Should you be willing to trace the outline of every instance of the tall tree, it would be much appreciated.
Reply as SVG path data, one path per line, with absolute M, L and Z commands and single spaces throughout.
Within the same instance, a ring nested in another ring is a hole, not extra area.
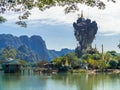
M 12 49 L 9 49 L 3 48 L 1 54 L 3 59 L 12 58 L 14 59 L 16 57 L 17 51 L 16 50 L 11 48 Z

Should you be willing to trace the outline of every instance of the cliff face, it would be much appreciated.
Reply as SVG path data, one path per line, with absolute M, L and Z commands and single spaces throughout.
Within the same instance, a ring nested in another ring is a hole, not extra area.
M 38 55 L 35 53 L 25 45 L 20 46 L 17 50 L 17 53 L 18 51 L 16 58 L 18 58 L 22 60 L 26 60 L 28 62 L 39 62 L 40 60 L 39 55 Z
M 21 42 L 24 44 L 22 45 L 25 45 L 30 49 L 34 51 L 34 52 L 38 54 L 39 58 L 42 60 L 50 60 L 48 53 L 48 51 L 46 47 L 45 41 L 39 36 L 33 35 L 35 36 L 31 36 L 30 38 L 26 36 L 21 36 L 19 37 Z
M 77 42 L 78 40 L 78 45 L 75 51 L 77 52 L 75 53 L 79 56 L 77 57 L 80 57 L 84 54 L 91 51 L 92 49 L 92 43 L 94 39 L 98 29 L 97 24 L 95 21 L 91 21 L 90 19 L 86 19 L 82 17 L 80 18 L 78 18 L 77 22 L 74 22 L 73 25 L 75 32 L 74 30 L 74 35 L 75 35 Z
M 66 49 L 61 50 L 63 51 L 48 50 L 46 47 L 45 41 L 39 36 L 34 35 L 30 37 L 24 35 L 24 36 L 17 37 L 9 34 L 0 34 L 0 49 L 5 48 L 9 46 L 12 47 L 18 51 L 18 53 L 17 58 L 21 58 L 20 59 L 32 62 L 37 62 L 41 60 L 45 60 L 49 61 L 56 57 L 58 57 L 62 55 L 67 54 L 69 52 L 70 52 L 68 48 L 68 50 Z

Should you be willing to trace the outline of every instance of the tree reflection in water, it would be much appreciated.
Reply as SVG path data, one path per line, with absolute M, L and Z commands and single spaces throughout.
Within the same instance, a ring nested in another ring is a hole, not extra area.
M 52 80 L 53 79 L 57 82 L 55 83 L 59 82 L 63 82 L 64 86 L 65 85 L 67 86 L 65 87 L 76 86 L 77 90 L 112 90 L 112 88 L 110 87 L 114 87 L 116 86 L 116 89 L 113 90 L 119 90 L 120 86 L 118 89 L 116 85 L 113 84 L 115 84 L 115 83 L 119 85 L 120 83 L 120 74 L 112 74 L 100 73 L 102 74 L 98 73 L 100 74 L 66 74 L 56 75 L 52 76 Z M 110 85 L 111 85 L 113 86 L 109 86 Z
M 120 74 L 108 74 L 104 73 L 92 74 L 77 74 L 79 73 L 73 74 L 55 74 L 57 75 L 49 74 L 50 75 L 46 74 L 25 75 L 17 74 L 1 74 L 0 72 L 0 90 L 119 90 L 120 86 Z

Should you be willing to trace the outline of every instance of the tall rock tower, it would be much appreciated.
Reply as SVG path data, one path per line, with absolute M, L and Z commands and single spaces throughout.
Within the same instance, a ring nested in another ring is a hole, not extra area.
M 78 44 L 75 50 L 76 54 L 79 58 L 84 54 L 89 53 L 93 50 L 92 47 L 92 43 L 95 38 L 95 36 L 97 32 L 98 29 L 96 21 L 91 21 L 91 19 L 85 19 L 83 15 L 83 12 L 81 12 L 81 15 L 76 22 L 73 23 L 74 30 L 74 34 L 76 38 L 76 39 L 78 42 Z

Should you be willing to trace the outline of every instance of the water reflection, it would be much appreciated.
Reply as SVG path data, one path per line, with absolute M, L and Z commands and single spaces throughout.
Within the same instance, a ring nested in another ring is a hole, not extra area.
M 14 74 L 3 74 L 1 75 L 0 73 L 0 90 L 46 90 L 45 87 L 46 89 L 45 84 L 46 86 L 45 82 L 47 81 L 43 80 L 40 80 L 39 77 L 41 76 L 37 75 L 28 75 Z
M 49 74 L 50 75 L 46 74 L 40 75 L 39 74 L 33 75 L 29 75 L 13 74 L 6 74 L 0 73 L 0 90 L 119 90 L 120 86 L 120 74 L 108 74 L 104 73 L 100 74 L 59 74 L 55 75 Z
M 76 74 L 60 75 L 55 75 L 51 78 L 57 82 L 57 83 L 59 82 L 63 82 L 66 87 L 74 86 L 77 88 L 74 90 L 119 90 L 120 86 L 119 87 L 120 81 L 120 74 L 109 74 L 101 73 L 103 74 L 98 73 L 100 74 Z M 72 90 L 74 89 L 69 89 Z

